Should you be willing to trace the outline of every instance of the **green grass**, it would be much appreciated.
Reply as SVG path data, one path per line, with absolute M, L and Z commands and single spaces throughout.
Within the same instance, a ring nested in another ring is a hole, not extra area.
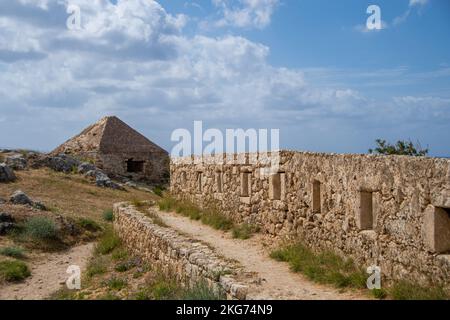
M 101 257 L 94 257 L 90 260 L 86 270 L 86 275 L 90 278 L 96 275 L 98 275 L 106 273 L 108 269 L 109 262 L 107 258 L 108 257 L 99 256 Z
M 103 215 L 102 215 L 104 220 L 110 222 L 112 222 L 114 219 L 113 209 L 109 208 L 111 209 L 108 209 L 104 210 Z
M 149 211 L 145 213 L 147 216 L 151 218 L 153 223 L 162 227 L 168 227 L 167 225 L 163 220 L 157 213 L 150 211 Z
M 162 198 L 158 203 L 160 210 L 168 212 L 174 211 L 196 221 L 200 220 L 204 224 L 209 225 L 215 229 L 220 230 L 227 231 L 233 228 L 234 226 L 233 222 L 229 218 L 222 214 L 217 210 L 213 208 L 209 208 L 202 210 L 189 201 L 178 201 L 172 197 L 168 196 Z
M 34 240 L 51 240 L 56 239 L 58 234 L 58 230 L 55 223 L 52 219 L 45 217 L 31 217 L 25 222 L 24 227 L 24 233 L 29 237 Z
M 78 219 L 77 223 L 80 227 L 84 229 L 92 232 L 96 232 L 102 230 L 102 227 L 95 221 L 91 219 L 87 218 L 82 218 Z
M 446 300 L 450 299 L 449 295 L 445 291 L 442 287 L 424 287 L 417 284 L 406 281 L 399 281 L 392 286 L 389 290 L 389 295 L 395 300 Z
M 113 250 L 121 244 L 121 240 L 111 227 L 110 227 L 105 230 L 103 234 L 100 238 L 96 246 L 95 251 L 96 253 L 104 255 L 111 253 Z
M 0 261 L 0 278 L 8 282 L 16 282 L 21 281 L 30 276 L 31 272 L 29 271 L 28 267 L 24 262 L 15 260 L 11 261 Z
M 3 247 L 5 248 L 0 248 L 0 255 L 6 256 L 18 259 L 25 259 L 26 257 L 25 252 L 24 254 L 24 249 L 20 247 Z
M 106 281 L 107 286 L 110 288 L 110 289 L 118 291 L 126 287 L 127 286 L 127 282 L 126 280 L 114 277 L 113 277 Z
M 155 186 L 153 189 L 154 194 L 158 195 L 159 197 L 163 197 L 163 193 L 165 189 L 164 187 L 159 186 Z
M 201 281 L 197 283 L 191 288 L 185 289 L 184 290 L 184 291 L 181 298 L 183 300 L 223 300 L 227 297 L 222 293 L 217 293 L 212 290 L 207 284 L 205 281 Z
M 111 256 L 114 261 L 119 261 L 124 260 L 128 257 L 128 253 L 125 249 L 120 247 L 116 247 L 113 251 Z
M 258 232 L 258 228 L 252 225 L 245 223 L 240 225 L 233 227 L 232 232 L 233 238 L 241 239 L 244 240 L 248 239 L 256 232 Z
M 146 202 L 144 201 L 139 200 L 137 199 L 133 199 L 131 202 L 132 205 L 139 209 L 140 208 L 142 208 L 146 206 Z
M 271 253 L 271 257 L 279 261 L 284 261 L 289 263 L 291 268 L 294 272 L 300 272 L 307 276 L 310 280 L 324 284 L 331 284 L 339 288 L 349 287 L 356 288 L 366 288 L 366 274 L 355 265 L 351 259 L 344 259 L 332 252 L 327 251 L 316 253 L 301 243 L 295 244 L 286 246 Z

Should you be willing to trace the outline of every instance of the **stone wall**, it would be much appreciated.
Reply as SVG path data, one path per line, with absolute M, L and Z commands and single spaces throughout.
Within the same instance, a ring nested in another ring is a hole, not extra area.
M 260 169 L 266 167 L 257 160 L 250 161 L 255 154 L 239 155 L 246 159 L 245 164 L 205 164 L 212 159 L 204 158 L 202 164 L 193 164 L 191 157 L 171 163 L 171 193 L 179 199 L 187 199 L 201 206 L 215 206 L 236 222 L 245 222 L 258 225 L 263 232 L 278 238 L 301 238 L 311 247 L 317 249 L 331 249 L 344 256 L 351 257 L 361 266 L 380 265 L 385 280 L 406 279 L 426 284 L 431 283 L 449 286 L 450 270 L 450 159 L 421 158 L 401 156 L 349 155 L 307 153 L 284 151 L 280 153 L 280 168 L 274 175 L 262 175 Z
M 201 281 L 206 281 L 211 288 L 225 293 L 228 299 L 245 299 L 249 287 L 237 281 L 234 275 L 238 273 L 239 267 L 223 259 L 210 248 L 201 242 L 189 238 L 172 229 L 155 224 L 150 217 L 146 216 L 127 203 L 116 203 L 114 207 L 114 228 L 127 248 L 134 254 L 141 257 L 157 270 L 177 279 L 182 284 L 191 286 Z M 148 210 L 155 210 L 156 215 L 156 209 L 152 208 Z

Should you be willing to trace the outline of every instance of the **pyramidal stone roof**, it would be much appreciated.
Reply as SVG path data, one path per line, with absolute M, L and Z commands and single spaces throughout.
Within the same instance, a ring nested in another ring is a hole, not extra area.
M 109 116 L 103 118 L 96 123 L 86 128 L 79 134 L 64 143 L 51 152 L 53 154 L 65 153 L 70 154 L 97 152 L 105 154 L 118 153 L 137 153 L 141 152 L 150 153 L 167 153 L 166 151 L 132 128 L 115 116 Z

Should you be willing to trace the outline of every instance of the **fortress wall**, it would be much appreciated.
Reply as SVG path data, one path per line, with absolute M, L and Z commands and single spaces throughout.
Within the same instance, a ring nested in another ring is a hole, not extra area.
M 155 224 L 151 218 L 146 216 L 127 203 L 115 203 L 114 208 L 114 228 L 127 248 L 135 255 L 147 262 L 159 272 L 164 272 L 168 277 L 173 277 L 183 285 L 193 286 L 204 280 L 212 289 L 225 293 L 228 299 L 245 299 L 249 288 L 236 280 L 235 275 L 239 268 L 215 253 L 211 248 L 199 241 L 193 240 L 172 229 Z M 155 210 L 153 207 L 148 210 Z
M 236 222 L 246 222 L 258 225 L 263 232 L 278 238 L 287 238 L 301 237 L 310 246 L 317 249 L 331 249 L 341 254 L 352 258 L 362 266 L 379 265 L 386 280 L 405 279 L 449 286 L 450 270 L 450 160 L 399 156 L 349 155 L 307 153 L 283 151 L 280 156 L 281 164 L 278 172 L 270 176 L 261 175 L 261 169 L 266 166 L 257 161 L 250 161 L 252 155 L 245 155 L 249 164 L 193 164 L 189 161 L 171 163 L 171 193 L 179 199 L 188 199 L 201 206 L 216 206 Z

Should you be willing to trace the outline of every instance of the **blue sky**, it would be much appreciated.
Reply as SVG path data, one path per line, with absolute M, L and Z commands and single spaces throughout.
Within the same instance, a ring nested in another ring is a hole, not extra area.
M 166 1 L 138 0 L 100 1 L 76 0 L 14 0 L 0 3 L 0 147 L 18 147 L 49 150 L 105 115 L 115 114 L 165 148 L 171 150 L 170 133 L 178 127 L 192 129 L 194 120 L 203 120 L 205 127 L 230 128 L 280 128 L 282 148 L 330 152 L 366 152 L 376 138 L 395 140 L 408 138 L 429 146 L 433 156 L 450 156 L 450 2 L 446 0 L 335 1 L 315 0 L 176 0 Z M 366 31 L 367 7 L 372 4 L 380 6 L 383 30 Z M 76 4 L 81 10 L 81 30 L 67 30 L 67 4 Z

